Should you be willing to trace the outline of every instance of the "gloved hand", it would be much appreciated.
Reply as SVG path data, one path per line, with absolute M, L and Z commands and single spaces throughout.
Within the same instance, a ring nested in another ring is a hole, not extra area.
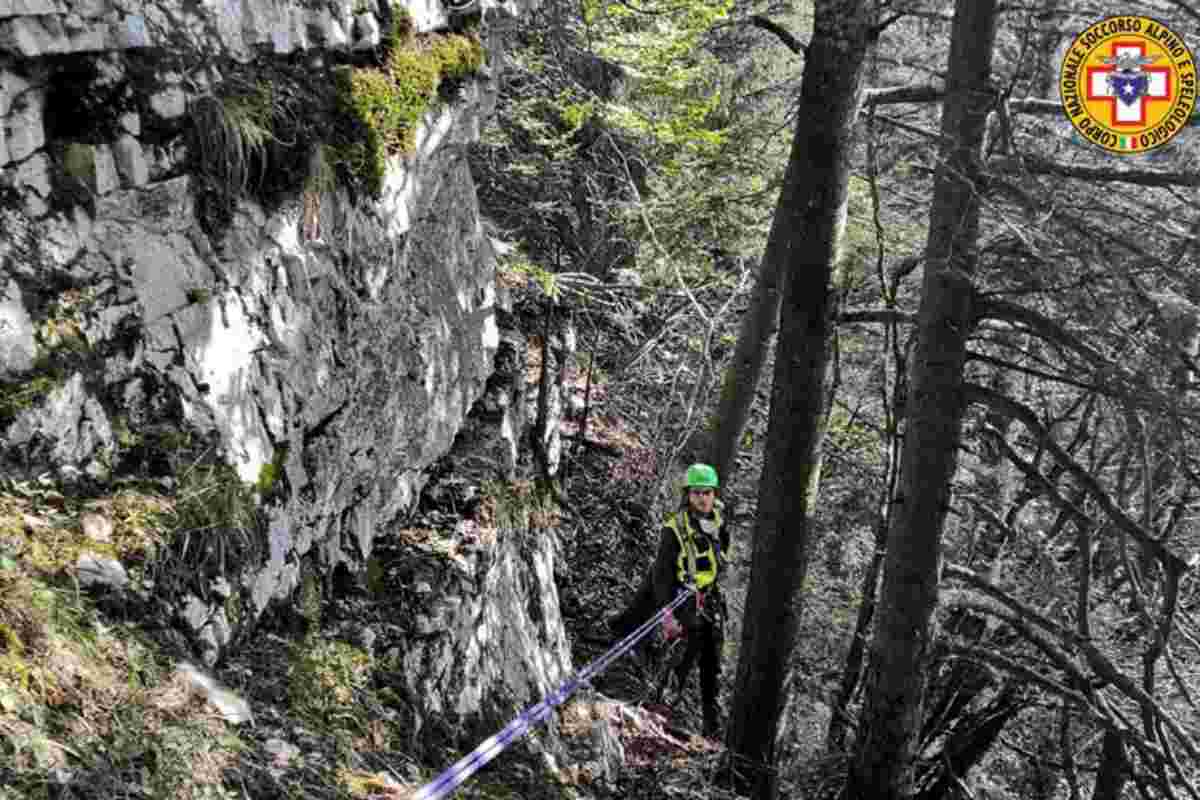
M 663 637 L 667 642 L 683 634 L 683 627 L 674 616 L 673 612 L 668 612 L 663 620 L 662 627 Z

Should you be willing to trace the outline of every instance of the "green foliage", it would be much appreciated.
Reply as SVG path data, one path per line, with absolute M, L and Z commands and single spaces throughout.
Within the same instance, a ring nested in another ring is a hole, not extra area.
M 835 405 L 831 410 L 828 423 L 827 434 L 835 446 L 845 451 L 865 455 L 867 463 L 877 466 L 880 460 L 881 445 L 879 432 L 874 429 L 863 419 L 853 415 L 840 405 Z
M 249 531 L 255 527 L 257 514 L 251 488 L 244 484 L 234 469 L 225 463 L 196 464 L 180 477 L 173 520 L 175 529 L 180 532 L 198 533 L 227 529 Z
M 383 564 L 378 557 L 374 556 L 367 560 L 366 568 L 365 583 L 368 591 L 372 597 L 382 598 L 387 588 L 386 573 Z
M 0 429 L 10 424 L 21 411 L 35 405 L 50 394 L 55 389 L 62 385 L 63 377 L 58 374 L 44 374 L 34 376 L 23 382 L 10 383 L 0 382 Z
M 415 137 L 418 124 L 435 99 L 441 82 L 460 80 L 479 69 L 485 56 L 482 46 L 475 36 L 448 34 L 427 36 L 418 41 L 411 35 L 398 36 L 384 68 L 364 68 L 342 67 L 334 71 L 340 111 L 353 121 L 352 127 L 361 133 L 356 139 L 338 146 L 338 158 L 376 194 L 381 190 L 388 157 L 414 151 L 416 144 Z
M 135 629 L 102 619 L 85 595 L 39 578 L 25 559 L 18 556 L 0 570 L 0 742 L 0 757 L 5 781 L 18 797 L 44 796 L 46 770 L 68 766 L 90 790 L 86 796 L 123 796 L 131 791 L 139 796 L 193 798 L 232 798 L 222 784 L 226 768 L 242 746 L 235 734 L 211 713 L 183 714 L 193 703 L 192 694 L 175 680 L 167 661 Z
M 594 100 L 588 100 L 580 102 L 571 102 L 568 98 L 558 110 L 559 115 L 568 134 L 576 133 L 588 120 L 594 118 L 597 108 Z
M 526 531 L 552 527 L 558 524 L 559 509 L 550 491 L 530 481 L 486 481 L 481 488 L 482 498 L 480 516 L 482 524 L 503 531 Z
M 66 145 L 62 153 L 62 168 L 65 174 L 85 183 L 94 178 L 95 168 L 95 146 L 87 144 L 73 142 Z
M 269 83 L 257 83 L 223 96 L 212 95 L 202 96 L 193 101 L 190 111 L 193 123 L 193 139 L 199 171 L 213 192 L 220 198 L 224 211 L 228 212 L 237 198 L 243 196 L 260 181 L 267 163 L 267 146 L 273 139 L 275 109 L 272 88 Z
M 709 47 L 714 28 L 726 22 L 733 8 L 730 0 L 662 0 L 638 7 L 649 13 L 637 14 L 616 0 L 589 4 L 585 13 L 598 54 L 622 66 L 627 75 L 625 95 L 608 100 L 597 109 L 598 118 L 638 140 L 650 165 L 638 205 L 630 207 L 626 222 L 640 237 L 649 238 L 655 246 L 643 260 L 649 280 L 675 283 L 678 268 L 689 282 L 705 279 L 713 246 L 731 253 L 756 251 L 764 231 L 765 213 L 753 214 L 746 201 L 765 190 L 763 165 L 744 168 L 747 142 L 759 137 L 735 110 L 737 90 L 728 79 L 735 65 L 721 61 Z
M 256 563 L 262 557 L 264 538 L 260 530 L 255 485 L 243 483 L 235 470 L 223 462 L 191 464 L 179 477 L 173 504 L 160 511 L 159 523 L 165 531 L 165 542 L 155 553 L 148 570 L 163 592 L 204 591 L 196 586 L 206 587 L 211 579 L 228 575 L 241 566 Z
M 481 199 L 496 222 L 517 236 L 532 260 L 556 269 L 602 273 L 614 268 L 638 268 L 648 285 L 728 281 L 728 260 L 761 253 L 787 153 L 790 103 L 773 88 L 780 75 L 799 74 L 799 60 L 777 54 L 782 48 L 742 48 L 745 27 L 729 23 L 732 4 L 726 0 L 651 0 L 634 8 L 616 0 L 588 0 L 580 8 L 555 6 L 525 28 L 495 124 L 486 132 L 481 155 L 473 163 L 480 177 Z M 561 19 L 581 14 L 583 26 L 562 25 Z
M 391 52 L 400 47 L 411 45 L 416 33 L 415 21 L 405 5 L 391 5 L 391 23 L 389 29 L 384 37 L 383 43 L 385 52 Z
M 348 166 L 351 172 L 362 177 L 372 192 L 377 193 L 381 190 L 386 167 L 386 159 L 389 151 L 399 149 L 395 140 L 403 115 L 393 101 L 394 88 L 390 79 L 382 70 L 367 68 L 339 67 L 334 74 L 342 110 L 360 123 L 363 129 L 363 140 L 341 146 L 338 150 L 339 159 Z
M 560 298 L 561 290 L 557 277 L 554 273 L 535 263 L 518 251 L 500 261 L 498 279 L 502 284 L 510 286 L 524 286 L 529 281 L 534 281 L 548 298 L 555 299 Z
M 310 639 L 295 647 L 288 673 L 288 691 L 292 710 L 306 720 L 316 725 L 356 729 L 362 726 L 361 709 L 355 701 L 357 695 L 367 688 L 371 673 L 372 659 L 364 652 L 340 641 Z
M 56 294 L 39 313 L 34 332 L 37 349 L 37 356 L 32 366 L 25 374 L 0 381 L 0 429 L 12 422 L 21 411 L 33 407 L 66 382 L 72 373 L 92 356 L 92 347 L 83 331 L 83 316 L 95 298 L 93 290 L 69 289 Z
M 873 274 L 880 244 L 884 246 L 886 254 L 921 252 L 927 228 L 923 221 L 907 222 L 893 220 L 881 229 L 875 225 L 874 210 L 869 180 L 860 176 L 851 176 L 848 186 L 847 219 L 838 269 L 838 280 L 841 288 L 852 290 L 860 287 Z
M 439 67 L 440 79 L 444 81 L 459 81 L 478 71 L 485 61 L 485 52 L 478 38 L 470 35 L 445 35 L 433 38 L 432 55 Z
M 307 560 L 302 562 L 299 583 L 293 605 L 299 618 L 305 622 L 310 630 L 314 630 L 319 627 L 322 614 L 322 590 L 320 580 L 311 561 Z
M 207 302 L 211 299 L 211 290 L 204 288 L 190 288 L 185 291 L 185 298 L 189 304 L 203 304 Z
M 334 68 L 331 81 L 316 79 L 307 71 L 278 64 L 254 71 L 234 69 L 217 93 L 195 99 L 191 106 L 191 151 L 196 162 L 201 218 L 210 232 L 228 223 L 238 198 L 249 196 L 264 203 L 302 191 L 310 195 L 332 189 L 336 175 L 353 187 L 379 193 L 389 156 L 413 151 L 416 126 L 435 100 L 440 87 L 461 80 L 479 69 L 486 57 L 477 36 L 469 34 L 416 35 L 410 15 L 401 7 L 395 8 L 379 62 L 374 66 Z
M 287 443 L 275 447 L 271 461 L 262 465 L 254 487 L 262 498 L 268 498 L 277 487 L 279 479 L 284 476 L 285 472 L 284 466 L 289 450 Z

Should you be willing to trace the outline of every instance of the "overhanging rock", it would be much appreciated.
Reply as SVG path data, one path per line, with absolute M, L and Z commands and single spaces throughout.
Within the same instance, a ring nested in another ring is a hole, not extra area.
M 201 437 L 267 499 L 260 557 L 198 581 L 228 579 L 234 591 L 204 596 L 210 622 L 195 633 L 211 662 L 274 601 L 290 597 L 309 568 L 321 576 L 342 562 L 359 568 L 370 555 L 376 535 L 410 508 L 424 483 L 424 470 L 446 452 L 490 375 L 498 343 L 493 248 L 483 229 L 463 148 L 478 136 L 481 118 L 494 101 L 494 78 L 503 62 L 503 35 L 529 4 L 487 1 L 475 12 L 488 62 L 422 116 L 411 153 L 389 157 L 378 196 L 322 182 L 259 202 L 237 192 L 213 225 L 211 177 L 202 171 L 195 132 L 200 99 L 215 97 L 233 76 L 267 82 L 281 65 L 325 78 L 332 63 L 367 65 L 402 7 L 419 33 L 459 25 L 461 14 L 436 0 L 415 0 L 403 6 L 348 0 L 309 4 L 247 0 L 201 4 L 128 0 L 0 0 L 0 239 L 0 381 L 20 400 L 0 406 L 0 473 L 17 477 L 46 475 L 97 481 L 156 466 L 131 460 L 152 434 L 174 426 Z

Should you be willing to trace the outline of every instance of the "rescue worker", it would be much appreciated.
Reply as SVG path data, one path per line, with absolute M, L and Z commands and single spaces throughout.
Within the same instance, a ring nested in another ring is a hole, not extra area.
M 661 530 L 658 552 L 651 574 L 628 610 L 609 624 L 615 632 L 628 631 L 667 604 L 686 586 L 694 585 L 698 591 L 663 621 L 663 635 L 668 639 L 681 635 L 687 638 L 683 658 L 668 679 L 668 704 L 675 702 L 682 694 L 692 667 L 699 660 L 705 736 L 713 737 L 719 733 L 718 686 L 725 606 L 717 590 L 719 573 L 723 565 L 723 555 L 729 548 L 729 533 L 721 514 L 721 503 L 716 497 L 718 478 L 714 468 L 705 464 L 693 464 L 687 470 L 680 507 L 667 517 Z

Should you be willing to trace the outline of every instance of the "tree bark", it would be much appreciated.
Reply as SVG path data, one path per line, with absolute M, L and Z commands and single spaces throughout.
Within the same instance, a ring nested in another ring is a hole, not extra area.
M 723 485 L 729 486 L 736 471 L 736 457 L 749 412 L 754 400 L 763 366 L 778 328 L 781 297 L 780 286 L 780 258 L 772 256 L 772 242 L 778 250 L 783 238 L 791 233 L 779 230 L 779 217 L 777 213 L 768 239 L 767 252 L 759 269 L 757 283 L 750 307 L 742 318 L 733 359 L 723 378 L 716 427 L 708 463 L 714 466 Z
M 739 788 L 760 800 L 776 796 L 775 753 L 780 717 L 788 698 L 784 685 L 800 612 L 794 596 L 806 573 L 808 544 L 819 478 L 833 328 L 838 304 L 831 287 L 846 215 L 852 135 L 864 71 L 865 56 L 871 40 L 872 3 L 867 0 L 818 0 L 815 5 L 815 24 L 802 83 L 797 125 L 784 182 L 764 257 L 764 268 L 786 272 L 766 454 L 760 486 L 752 565 L 728 740 Z
M 888 539 L 883 586 L 872 644 L 864 711 L 848 777 L 848 796 L 856 800 L 898 800 L 911 796 L 913 748 L 920 728 L 925 663 L 932 636 L 932 616 L 938 597 L 941 535 L 949 502 L 949 483 L 955 469 L 964 401 L 962 386 L 967 339 L 975 320 L 971 275 L 975 266 L 979 223 L 978 182 L 987 115 L 994 102 L 989 75 L 996 27 L 996 0 L 956 0 L 946 94 L 941 126 L 941 158 L 934 185 L 915 358 L 910 380 L 908 425 L 901 462 L 901 482 Z
M 1120 800 L 1123 788 L 1128 776 L 1128 762 L 1125 747 L 1118 730 L 1110 729 L 1104 735 L 1102 751 L 1093 792 L 1093 800 Z

